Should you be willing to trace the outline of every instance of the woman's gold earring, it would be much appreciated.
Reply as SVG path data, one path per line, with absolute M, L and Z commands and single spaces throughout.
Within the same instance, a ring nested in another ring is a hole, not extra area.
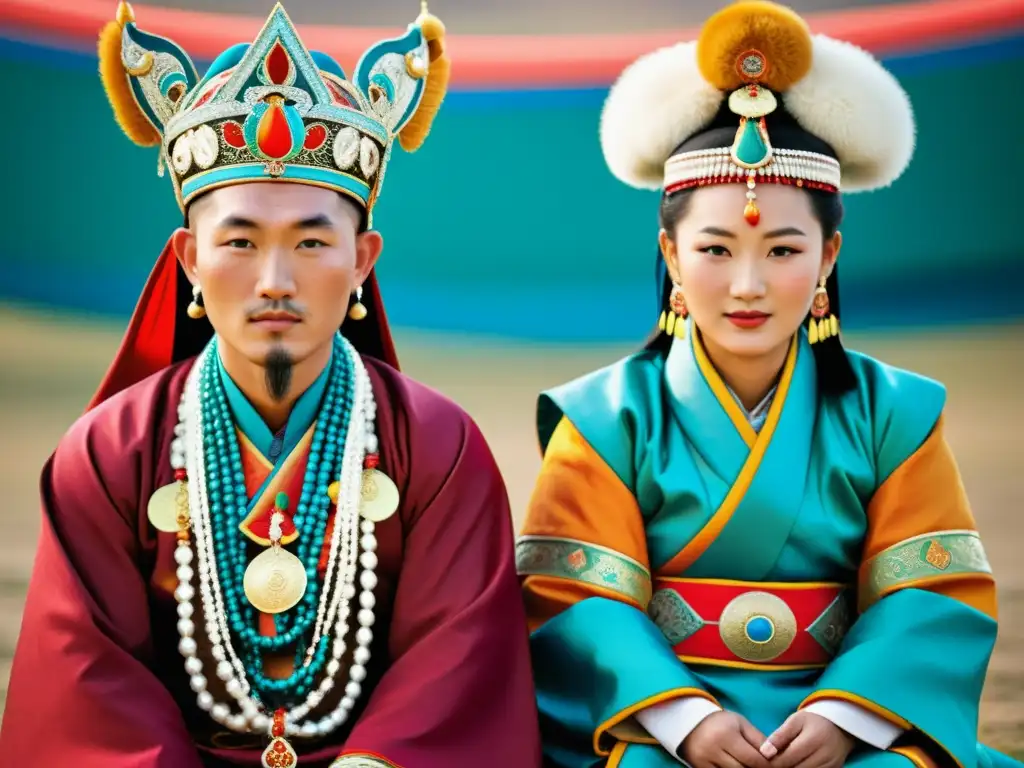
M 838 335 L 839 329 L 838 318 L 830 312 L 830 303 L 826 286 L 827 278 L 822 276 L 813 298 L 811 309 L 811 318 L 808 328 L 808 341 L 812 345 Z
M 195 320 L 200 319 L 206 315 L 206 312 L 202 295 L 201 289 L 199 285 L 194 285 L 192 289 L 193 299 L 188 306 L 187 313 L 190 318 Z
M 358 321 L 364 319 L 367 315 L 367 308 L 363 305 L 361 301 L 363 290 L 361 286 L 360 286 L 355 289 L 355 298 L 356 300 L 349 310 L 348 315 L 351 320 Z
M 681 287 L 674 282 L 669 299 L 669 308 L 661 313 L 658 325 L 659 329 L 668 335 L 682 339 L 685 335 L 685 320 L 688 315 L 688 311 L 683 296 Z

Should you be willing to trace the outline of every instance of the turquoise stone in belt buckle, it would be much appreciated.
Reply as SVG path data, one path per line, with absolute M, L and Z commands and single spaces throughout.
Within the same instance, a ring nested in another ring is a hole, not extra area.
M 797 622 L 792 610 L 781 598 L 766 592 L 747 592 L 733 599 L 724 609 L 719 622 L 720 635 L 727 648 L 741 660 L 754 663 L 771 661 L 785 652 L 791 645 L 797 633 Z

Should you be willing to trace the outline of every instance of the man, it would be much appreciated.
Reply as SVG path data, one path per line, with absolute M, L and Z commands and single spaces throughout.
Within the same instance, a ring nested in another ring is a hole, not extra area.
M 70 430 L 42 472 L 43 526 L 0 736 L 0 749 L 26 767 L 195 768 L 206 766 L 381 768 L 529 767 L 540 762 L 525 621 L 512 560 L 512 529 L 505 490 L 488 448 L 472 420 L 454 404 L 400 374 L 372 269 L 383 245 L 369 221 L 393 139 L 411 151 L 421 144 L 444 94 L 448 70 L 440 21 L 424 12 L 404 36 L 368 50 L 351 81 L 329 57 L 307 51 L 279 6 L 252 45 L 228 49 L 201 80 L 186 54 L 168 40 L 141 32 L 124 2 L 100 39 L 101 73 L 120 125 L 138 144 L 159 144 L 187 223 L 173 235 L 145 288 L 117 358 L 85 415 Z

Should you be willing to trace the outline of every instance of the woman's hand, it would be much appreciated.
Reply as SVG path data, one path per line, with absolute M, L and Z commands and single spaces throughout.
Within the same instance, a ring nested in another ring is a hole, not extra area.
M 838 768 L 842 767 L 855 744 L 855 739 L 826 718 L 811 712 L 801 711 L 790 716 L 764 743 L 760 749 L 761 754 L 770 760 L 772 768 Z
M 709 715 L 692 731 L 679 748 L 679 755 L 693 768 L 771 768 L 769 761 L 757 750 L 765 741 L 764 736 L 742 716 L 732 712 L 720 711 Z

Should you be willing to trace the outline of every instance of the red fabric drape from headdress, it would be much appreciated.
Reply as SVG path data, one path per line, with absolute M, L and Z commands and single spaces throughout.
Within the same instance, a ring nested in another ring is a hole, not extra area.
M 101 384 L 87 407 L 88 411 L 119 392 L 180 360 L 175 359 L 175 335 L 178 322 L 195 322 L 186 315 L 187 304 L 182 305 L 178 282 L 182 274 L 169 240 L 150 275 L 139 299 L 118 351 Z M 359 322 L 359 329 L 344 327 L 342 332 L 352 330 L 353 344 L 360 353 L 373 355 L 398 370 L 398 361 L 375 274 L 372 270 L 364 284 L 363 302 L 369 311 L 367 317 Z

